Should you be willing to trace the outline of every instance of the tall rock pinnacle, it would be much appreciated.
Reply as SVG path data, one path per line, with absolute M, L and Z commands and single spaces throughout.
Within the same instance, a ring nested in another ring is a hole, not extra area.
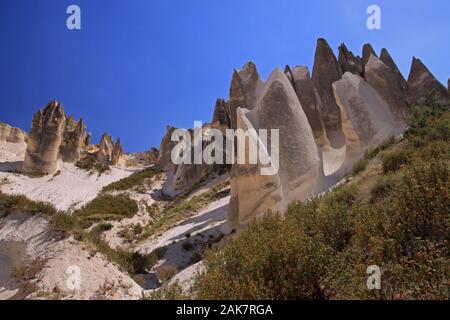
M 312 81 L 323 103 L 322 115 L 326 131 L 331 144 L 340 148 L 339 141 L 342 135 L 340 110 L 337 104 L 333 93 L 332 84 L 340 79 L 342 75 L 341 69 L 335 56 L 332 50 L 325 39 L 318 39 L 312 76 Z

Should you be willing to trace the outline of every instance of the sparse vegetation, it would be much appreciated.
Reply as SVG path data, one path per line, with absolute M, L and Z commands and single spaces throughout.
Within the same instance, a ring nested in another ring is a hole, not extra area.
M 100 163 L 97 159 L 95 155 L 95 154 L 88 153 L 86 156 L 76 162 L 75 165 L 76 166 L 81 169 L 92 172 L 98 172 L 99 175 L 111 169 L 108 165 L 107 165 Z
M 112 191 L 122 191 L 131 189 L 137 186 L 141 185 L 159 173 L 156 169 L 150 168 L 134 173 L 128 177 L 112 183 L 104 187 L 103 188 L 103 192 Z
M 222 183 L 217 186 L 199 195 L 195 196 L 191 199 L 186 199 L 185 195 L 177 198 L 165 208 L 162 211 L 158 216 L 154 211 L 152 216 L 155 216 L 154 221 L 146 226 L 140 238 L 144 239 L 154 234 L 162 231 L 197 212 L 213 201 L 220 199 L 229 194 L 229 189 L 222 190 L 226 187 L 226 183 Z
M 352 169 L 352 175 L 355 176 L 359 174 L 361 172 L 365 170 L 369 162 L 367 159 L 362 159 L 355 163 L 355 164 Z
M 178 272 L 178 268 L 176 266 L 170 265 L 164 265 L 160 267 L 159 267 L 157 271 L 158 278 L 163 282 L 165 282 L 169 280 Z
M 120 220 L 131 217 L 137 213 L 138 209 L 137 202 L 126 195 L 100 195 L 80 209 L 75 211 L 72 215 L 77 217 L 82 224 L 84 228 L 90 227 L 93 223 L 101 221 L 109 221 Z
M 195 288 L 196 298 L 205 299 L 449 299 L 448 283 L 449 273 L 448 263 L 450 236 L 450 135 L 450 111 L 434 104 L 414 109 L 411 127 L 405 134 L 406 140 L 371 153 L 366 159 L 375 157 L 378 153 L 384 163 L 370 161 L 362 172 L 366 180 L 356 179 L 320 198 L 304 203 L 292 204 L 284 218 L 270 213 L 252 222 L 248 228 L 226 243 L 222 249 L 208 252 L 205 261 L 206 271 L 197 278 Z M 368 290 L 366 286 L 367 276 L 366 272 L 369 265 L 377 265 L 382 269 L 381 290 Z M 371 186 L 367 197 L 367 185 Z

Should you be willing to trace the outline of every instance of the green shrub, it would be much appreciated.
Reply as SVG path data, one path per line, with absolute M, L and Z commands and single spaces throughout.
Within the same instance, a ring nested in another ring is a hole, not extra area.
M 397 171 L 402 165 L 410 163 L 409 162 L 409 158 L 407 153 L 403 150 L 396 150 L 388 152 L 382 156 L 382 163 L 383 171 L 385 174 L 390 172 Z
M 146 169 L 142 171 L 134 173 L 128 177 L 112 183 L 102 188 L 102 192 L 113 191 L 122 191 L 127 190 L 140 185 L 149 179 L 155 176 L 158 172 L 157 170 L 150 168 L 151 169 Z
M 114 196 L 110 195 L 100 195 L 80 209 L 76 211 L 72 214 L 80 220 L 85 228 L 89 227 L 95 222 L 111 220 L 120 220 L 131 217 L 136 214 L 138 210 L 138 206 L 135 200 L 132 200 L 128 195 L 118 195 Z
M 354 164 L 352 171 L 352 175 L 355 176 L 359 174 L 361 172 L 365 170 L 368 164 L 368 160 L 366 159 L 362 159 L 360 160 Z

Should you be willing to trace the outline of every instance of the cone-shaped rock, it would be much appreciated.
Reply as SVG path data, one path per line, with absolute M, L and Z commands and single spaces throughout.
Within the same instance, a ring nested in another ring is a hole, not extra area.
M 370 57 L 370 55 L 375 55 L 373 56 L 378 57 L 376 53 L 371 44 L 367 43 L 363 45 L 362 54 L 362 63 L 364 67 L 367 63 Z
M 175 142 L 171 141 L 171 138 L 172 134 L 176 129 L 177 128 L 171 126 L 167 126 L 165 135 L 162 139 L 159 150 L 157 164 L 156 162 L 157 167 L 161 170 L 167 171 L 171 171 L 172 170 L 174 165 L 173 164 L 171 158 L 171 154 L 172 150 L 175 145 Z
M 341 136 L 341 117 L 339 108 L 336 103 L 333 93 L 332 84 L 340 79 L 342 75 L 340 67 L 332 50 L 324 39 L 319 39 L 316 48 L 314 66 L 312 76 L 312 81 L 318 93 L 322 100 L 323 105 L 322 116 L 329 140 L 334 147 Z
M 307 67 L 298 66 L 291 69 L 288 65 L 285 72 L 292 84 L 305 114 L 311 127 L 315 140 L 322 147 L 330 144 L 326 135 L 324 124 L 321 113 L 322 106 L 322 102 L 311 80 L 309 71 Z
M 219 98 L 216 102 L 213 115 L 212 123 L 217 127 L 222 127 L 230 128 L 230 120 L 228 114 L 226 110 L 226 106 L 227 102 L 223 99 Z
M 110 164 L 112 160 L 112 155 L 114 147 L 113 139 L 112 138 L 109 134 L 106 133 L 102 135 L 100 142 L 98 146 L 97 160 L 101 163 L 106 164 Z
M 403 89 L 398 81 L 394 72 L 378 58 L 371 54 L 370 57 L 365 67 L 365 79 L 378 93 L 388 105 L 395 119 L 400 126 L 404 126 L 407 115 L 407 111 L 406 96 Z
M 241 71 L 234 70 L 230 88 L 229 98 L 229 102 L 227 105 L 228 112 L 231 122 L 231 127 L 236 128 L 236 110 L 240 107 L 249 109 L 253 109 L 258 97 L 263 84 L 257 71 L 256 66 L 253 62 L 248 62 Z
M 60 149 L 60 153 L 63 161 L 73 163 L 79 160 L 85 150 L 86 134 L 86 127 L 82 119 L 76 123 L 71 115 L 67 120 Z
M 245 130 L 252 128 L 256 130 L 265 129 L 271 138 L 266 141 L 255 135 L 251 135 L 250 141 L 256 144 L 263 144 L 262 149 L 266 155 L 270 153 L 272 164 L 278 163 L 280 168 L 271 175 L 262 175 L 258 164 L 234 164 L 232 169 L 231 186 L 232 202 L 229 208 L 230 223 L 234 226 L 241 226 L 247 223 L 253 215 L 265 213 L 269 209 L 283 212 L 289 203 L 296 200 L 305 200 L 317 192 L 321 187 L 322 167 L 318 149 L 310 126 L 297 96 L 287 76 L 277 68 L 270 76 L 264 87 L 257 105 L 252 111 L 240 109 L 239 126 Z M 271 135 L 271 129 L 277 129 L 279 133 L 278 149 L 279 161 L 277 162 L 272 148 L 277 142 Z
M 414 57 L 411 68 L 407 83 L 408 85 L 408 92 L 410 99 L 412 103 L 418 103 L 423 99 L 433 90 L 436 92 L 437 96 L 440 100 L 447 101 L 450 97 L 448 91 L 434 76 L 422 62 L 421 60 Z
M 64 110 L 61 104 L 56 101 L 52 101 L 42 110 L 40 110 L 34 115 L 30 132 L 24 161 L 22 166 L 22 170 L 27 173 L 34 174 L 49 174 L 54 173 L 57 169 L 57 163 L 59 151 L 63 136 L 66 120 Z
M 246 163 L 240 164 L 236 163 L 232 165 L 230 176 L 230 200 L 228 208 L 228 221 L 231 227 L 236 228 L 241 228 L 248 224 L 252 219 L 259 214 L 263 214 L 268 210 L 273 210 L 274 212 L 281 211 L 283 206 L 283 199 L 281 182 L 278 174 L 270 175 L 261 175 L 261 165 Z M 246 116 L 249 110 L 238 108 L 237 113 L 237 128 L 249 133 L 248 146 L 245 150 L 245 158 L 249 160 L 249 155 L 250 145 L 257 146 L 262 144 L 257 135 L 253 134 L 256 130 Z M 264 155 L 269 158 L 269 154 L 265 151 Z
M 360 77 L 347 72 L 340 80 L 333 84 L 334 92 L 342 113 L 342 124 L 346 142 L 346 159 L 341 170 L 346 173 L 353 165 L 358 160 L 364 155 L 365 151 L 378 145 L 391 136 L 401 133 L 402 129 L 397 126 L 389 107 L 386 103 L 370 85 Z
M 347 72 L 347 71 L 357 75 L 362 75 L 363 73 L 363 67 L 361 59 L 359 56 L 355 57 L 353 53 L 346 48 L 345 44 L 341 44 L 339 48 L 339 53 L 338 60 L 342 70 L 343 73 Z
M 120 137 L 119 139 L 118 137 L 113 147 L 113 149 L 111 155 L 111 162 L 113 165 L 117 165 L 119 162 L 123 154 L 123 148 L 120 141 Z
M 380 55 L 380 59 L 384 64 L 388 66 L 393 74 L 396 81 L 402 89 L 405 96 L 407 95 L 407 83 L 400 70 L 389 53 L 387 49 L 383 48 Z

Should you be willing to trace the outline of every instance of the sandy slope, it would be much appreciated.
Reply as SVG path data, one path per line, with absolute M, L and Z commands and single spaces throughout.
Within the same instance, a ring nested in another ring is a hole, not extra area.
M 6 183 L 0 185 L 0 190 L 7 194 L 19 194 L 27 196 L 30 200 L 50 202 L 59 210 L 66 210 L 78 208 L 84 204 L 94 199 L 102 188 L 112 182 L 119 180 L 132 174 L 137 169 L 116 167 L 111 167 L 111 170 L 104 173 L 99 176 L 78 168 L 74 165 L 69 163 L 61 163 L 60 175 L 48 176 L 37 178 L 31 178 L 25 175 L 11 173 L 4 171 L 11 170 L 12 163 L 2 163 L 0 166 L 0 181 L 5 178 L 7 179 Z
M 83 244 L 70 238 L 61 240 L 55 239 L 46 219 L 41 215 L 33 215 L 18 213 L 13 213 L 0 220 L 1 225 L 0 232 L 0 242 L 20 242 L 26 244 L 24 259 L 29 262 L 39 259 L 45 260 L 45 266 L 33 282 L 39 289 L 31 297 L 50 297 L 57 292 L 61 293 L 60 298 L 71 299 L 136 299 L 140 297 L 142 290 L 129 276 L 121 271 L 99 254 L 92 256 L 87 250 L 83 249 Z M 71 290 L 67 283 L 71 273 L 67 272 L 69 266 L 77 266 L 80 270 L 80 290 Z M 0 299 L 6 299 L 12 297 L 17 292 L 17 288 L 0 288 Z

